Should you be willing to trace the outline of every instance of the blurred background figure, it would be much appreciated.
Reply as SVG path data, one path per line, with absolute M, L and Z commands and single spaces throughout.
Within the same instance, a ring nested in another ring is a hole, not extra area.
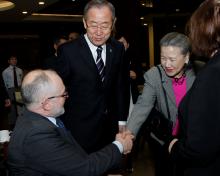
M 16 95 L 20 95 L 20 89 L 21 83 L 23 76 L 23 70 L 18 67 L 17 66 L 17 58 L 15 55 L 11 55 L 8 60 L 9 66 L 4 71 L 3 69 L 2 75 L 4 82 L 5 86 L 7 89 L 8 94 L 12 104 L 10 110 L 8 117 L 8 121 L 10 128 L 10 130 L 13 130 L 15 124 L 18 116 L 21 115 L 22 111 L 22 105 L 18 103 L 16 99 Z
M 57 55 L 57 51 L 60 45 L 61 45 L 67 42 L 68 40 L 66 36 L 62 35 L 60 36 L 58 36 L 54 38 L 53 43 L 54 54 L 53 54 L 44 60 L 43 67 L 45 69 L 51 69 L 56 70 L 57 67 L 59 67 L 58 63 L 58 59 L 59 59 Z
M 81 35 L 79 33 L 75 32 L 70 32 L 68 36 L 68 40 L 71 41 L 76 39 Z
M 10 107 L 11 106 L 11 102 L 9 98 L 8 94 L 6 90 L 6 88 L 3 81 L 2 76 L 0 76 L 0 110 L 1 114 L 0 116 L 1 120 L 5 119 L 4 120 L 4 121 L 6 120 L 7 112 L 6 108 Z M 7 127 L 8 125 L 9 124 L 3 125 L 4 124 L 0 124 L 0 129 L 1 131 L 4 127 L 5 126 Z M 1 123 L 4 122 L 2 121 L 1 121 Z

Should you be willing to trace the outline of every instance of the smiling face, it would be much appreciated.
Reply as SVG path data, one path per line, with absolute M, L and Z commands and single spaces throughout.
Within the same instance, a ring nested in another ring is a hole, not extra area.
M 112 13 L 108 6 L 103 6 L 101 7 L 93 7 L 90 9 L 88 11 L 85 18 L 83 19 L 84 27 L 86 30 L 88 37 L 92 44 L 93 44 L 96 46 L 100 46 L 104 44 L 105 44 L 109 37 L 110 37 L 113 25 L 113 22 Z
M 162 46 L 161 49 L 160 58 L 162 67 L 163 67 L 167 76 L 171 77 L 180 78 L 183 73 L 184 64 L 189 62 L 189 53 L 185 55 L 182 54 L 181 49 L 181 48 L 173 46 Z

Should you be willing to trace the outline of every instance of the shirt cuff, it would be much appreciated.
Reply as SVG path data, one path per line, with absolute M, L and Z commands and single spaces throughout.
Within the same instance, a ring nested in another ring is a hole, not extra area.
M 116 145 L 118 148 L 121 154 L 122 152 L 123 154 L 123 145 L 120 143 L 122 142 L 116 141 L 111 142 Z
M 126 125 L 127 123 L 127 121 L 118 121 L 118 125 Z

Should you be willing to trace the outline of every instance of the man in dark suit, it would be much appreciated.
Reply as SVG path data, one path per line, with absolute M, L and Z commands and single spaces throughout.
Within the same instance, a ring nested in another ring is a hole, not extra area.
M 72 42 L 63 44 L 58 52 L 61 62 L 57 71 L 63 79 L 66 84 L 69 93 L 68 106 L 64 121 L 69 128 L 73 135 L 82 147 L 89 153 L 96 151 L 110 142 L 118 131 L 125 123 L 127 117 L 128 109 L 124 103 L 125 99 L 124 83 L 126 76 L 130 76 L 124 71 L 127 70 L 123 66 L 124 49 L 122 44 L 113 38 L 110 37 L 116 19 L 115 16 L 115 10 L 112 4 L 104 0 L 92 0 L 87 3 L 84 9 L 83 23 L 86 30 L 86 34 L 81 36 Z M 102 48 L 101 57 L 104 67 L 103 69 L 100 69 L 97 59 L 99 48 Z M 100 75 L 99 69 L 102 71 Z
M 123 152 L 125 154 L 131 151 L 132 143 L 132 135 L 124 136 L 121 134 L 116 134 L 116 140 L 99 151 L 88 155 L 65 128 L 58 116 L 64 113 L 64 107 L 65 100 L 68 96 L 64 85 L 61 79 L 56 72 L 49 70 L 36 70 L 28 73 L 23 80 L 21 89 L 23 100 L 27 109 L 22 117 L 18 118 L 16 125 L 11 137 L 9 145 L 8 162 L 10 169 L 11 175 L 25 175 L 32 176 L 36 175 L 47 176 L 56 176 L 60 175 L 65 176 L 97 176 L 102 174 L 109 169 L 118 166 Z

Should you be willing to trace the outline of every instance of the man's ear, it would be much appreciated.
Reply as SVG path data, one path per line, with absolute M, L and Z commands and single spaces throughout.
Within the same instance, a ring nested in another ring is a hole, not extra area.
M 86 21 L 83 17 L 83 24 L 85 29 L 87 29 L 87 26 Z
M 113 29 L 114 29 L 116 21 L 117 21 L 117 20 L 116 16 L 113 21 L 112 28 Z
M 50 111 L 51 109 L 51 104 L 49 100 L 47 99 L 43 101 L 45 102 L 42 103 L 42 108 L 46 111 Z

